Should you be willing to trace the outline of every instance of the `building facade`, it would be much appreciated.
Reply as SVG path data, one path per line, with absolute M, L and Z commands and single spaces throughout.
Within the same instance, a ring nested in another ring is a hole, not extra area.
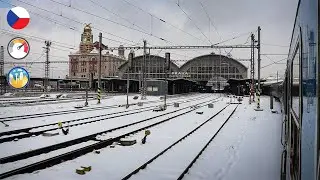
M 146 68 L 146 72 L 145 72 L 147 80 L 148 79 L 161 79 L 165 78 L 165 67 L 166 59 L 162 57 L 158 56 L 150 55 L 147 54 L 145 60 Z M 143 56 L 136 56 L 138 57 L 134 57 L 132 64 L 132 69 L 129 73 L 129 78 L 132 79 L 137 79 L 135 80 L 141 79 L 141 73 L 143 68 L 143 64 L 144 60 Z M 119 76 L 122 78 L 127 78 L 128 68 L 127 69 L 128 65 L 126 62 L 119 67 Z M 169 73 L 179 71 L 179 67 L 175 64 L 171 62 L 170 67 Z
M 227 85 L 227 81 L 230 79 L 247 79 L 247 72 L 248 68 L 233 58 L 221 55 L 212 54 L 208 54 L 194 58 L 183 64 L 180 68 L 175 64 L 171 62 L 170 69 L 167 77 L 170 79 L 178 79 L 180 78 L 201 83 L 203 85 L 210 86 L 216 89 L 223 89 L 223 87 Z M 146 55 L 146 78 L 153 79 L 165 79 L 165 58 L 163 57 L 151 55 Z M 143 56 L 138 56 L 133 59 L 132 68 L 129 77 L 131 79 L 141 79 L 141 74 L 143 67 Z M 128 72 L 126 63 L 125 63 L 119 67 L 119 76 L 122 78 L 126 78 Z
M 99 51 L 93 45 L 98 43 L 93 41 L 93 37 L 92 30 L 89 24 L 84 26 L 84 30 L 81 36 L 81 41 L 79 47 L 79 51 L 69 54 L 69 74 L 68 78 L 77 79 L 94 79 L 98 78 L 98 71 L 99 55 Z M 126 60 L 124 54 L 124 49 L 119 48 L 119 55 L 112 54 L 105 50 L 102 51 L 101 74 L 102 77 L 118 77 L 118 69 Z
M 189 80 L 200 82 L 204 82 L 207 86 L 211 86 L 217 89 L 222 89 L 226 86 L 229 79 L 247 79 L 247 72 L 248 68 L 238 61 L 230 57 L 221 55 L 213 54 L 209 54 L 207 55 L 199 56 L 190 60 L 184 64 L 179 68 L 180 74 L 182 74 L 182 77 Z

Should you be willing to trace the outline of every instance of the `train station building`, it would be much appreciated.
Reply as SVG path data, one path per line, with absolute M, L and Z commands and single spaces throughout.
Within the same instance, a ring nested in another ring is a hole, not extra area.
M 171 79 L 183 79 L 196 82 L 201 85 L 206 86 L 210 86 L 216 89 L 222 89 L 226 86 L 229 79 L 247 79 L 247 72 L 248 68 L 241 63 L 234 59 L 226 56 L 213 54 L 209 54 L 194 58 L 188 61 L 179 68 L 175 63 L 171 62 L 167 77 Z M 147 79 L 165 79 L 165 58 L 160 56 L 150 55 L 147 54 L 145 59 L 146 71 L 145 71 Z M 125 79 L 129 74 L 129 79 L 141 80 L 141 74 L 143 67 L 143 56 L 138 56 L 133 58 L 132 69 L 129 73 L 128 70 L 128 66 L 127 61 L 119 67 L 119 77 Z
M 113 54 L 106 50 L 102 50 L 102 65 L 101 69 L 102 87 L 105 91 L 112 91 L 116 90 L 123 91 L 126 89 L 126 80 L 129 75 L 130 82 L 134 84 L 134 87 L 130 87 L 133 93 L 137 91 L 141 85 L 143 69 L 145 70 L 145 76 L 148 81 L 154 81 L 163 80 L 167 77 L 168 89 L 167 93 L 188 92 L 196 85 L 198 89 L 223 90 L 229 79 L 246 79 L 248 68 L 238 61 L 230 57 L 213 53 L 199 56 L 191 59 L 181 66 L 177 66 L 172 59 L 170 64 L 170 68 L 167 75 L 165 70 L 166 62 L 165 57 L 150 54 L 146 54 L 145 58 L 141 55 L 134 57 L 132 61 L 132 68 L 130 72 L 128 70 L 128 63 L 123 46 L 120 46 L 117 55 Z M 97 89 L 98 72 L 99 52 L 95 46 L 98 43 L 93 41 L 93 35 L 90 25 L 85 25 L 81 38 L 78 51 L 69 55 L 69 74 L 66 78 L 75 82 L 84 80 L 87 81 L 90 89 Z M 182 82 L 188 85 L 184 86 Z

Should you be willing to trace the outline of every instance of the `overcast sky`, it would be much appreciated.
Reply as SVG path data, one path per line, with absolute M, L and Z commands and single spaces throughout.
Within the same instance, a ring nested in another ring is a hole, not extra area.
M 222 44 L 227 45 L 236 45 L 246 43 L 251 32 L 257 34 L 257 27 L 261 25 L 261 54 L 287 54 L 291 37 L 298 0 L 168 0 L 12 0 L 11 4 L 26 8 L 30 13 L 31 21 L 27 28 L 18 31 L 10 28 L 6 21 L 6 16 L 9 8 L 0 9 L 1 44 L 6 48 L 9 41 L 16 36 L 26 37 L 31 47 L 30 54 L 23 61 L 45 61 L 43 48 L 45 39 L 53 41 L 50 60 L 68 61 L 68 53 L 77 51 L 82 31 L 85 23 L 91 23 L 93 28 L 94 41 L 98 41 L 98 35 L 101 30 L 104 36 L 103 43 L 109 46 L 118 46 L 122 43 L 126 46 L 142 43 L 143 39 L 147 40 L 148 45 L 207 45 L 238 37 L 240 37 Z M 219 50 L 210 49 L 199 50 L 174 50 L 168 51 L 152 50 L 151 53 L 163 56 L 165 52 L 172 52 L 171 59 L 178 60 L 177 65 L 197 56 L 214 52 L 219 55 Z M 262 77 L 274 76 L 279 70 L 279 76 L 283 76 L 285 64 L 275 64 L 261 69 Z M 51 77 L 65 76 L 68 72 L 68 64 L 51 64 Z M 44 65 L 34 64 L 26 67 L 33 77 L 44 77 Z M 261 60 L 262 67 L 287 57 L 283 55 L 262 55 Z M 236 59 L 250 59 L 250 49 L 232 49 L 232 57 Z M 5 52 L 5 61 L 12 61 Z M 6 65 L 6 74 L 13 65 Z M 230 49 L 220 51 L 224 56 Z M 141 51 L 137 51 L 135 55 L 143 53 Z M 243 62 L 248 68 L 249 62 Z M 166 41 L 158 39 L 164 38 Z M 166 22 L 160 21 L 159 18 Z

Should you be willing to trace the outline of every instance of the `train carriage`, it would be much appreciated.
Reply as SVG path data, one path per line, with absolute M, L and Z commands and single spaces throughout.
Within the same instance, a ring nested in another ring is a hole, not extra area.
M 283 126 L 283 132 L 282 143 L 284 148 L 282 158 L 282 174 L 281 179 L 306 180 L 319 179 L 319 165 L 320 161 L 319 144 L 319 117 L 319 58 L 318 54 L 319 48 L 319 33 L 318 20 L 319 14 L 318 10 L 319 4 L 318 0 L 299 0 L 289 51 L 284 83 L 283 84 L 283 97 L 282 101 L 284 106 L 285 116 Z

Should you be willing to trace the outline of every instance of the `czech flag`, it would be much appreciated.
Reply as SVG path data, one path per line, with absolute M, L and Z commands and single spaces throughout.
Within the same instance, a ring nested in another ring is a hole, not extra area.
M 26 9 L 25 9 L 21 7 L 14 7 L 8 12 L 7 17 L 7 21 L 10 26 L 14 29 L 19 30 L 24 28 L 28 25 L 30 20 L 30 16 Z

